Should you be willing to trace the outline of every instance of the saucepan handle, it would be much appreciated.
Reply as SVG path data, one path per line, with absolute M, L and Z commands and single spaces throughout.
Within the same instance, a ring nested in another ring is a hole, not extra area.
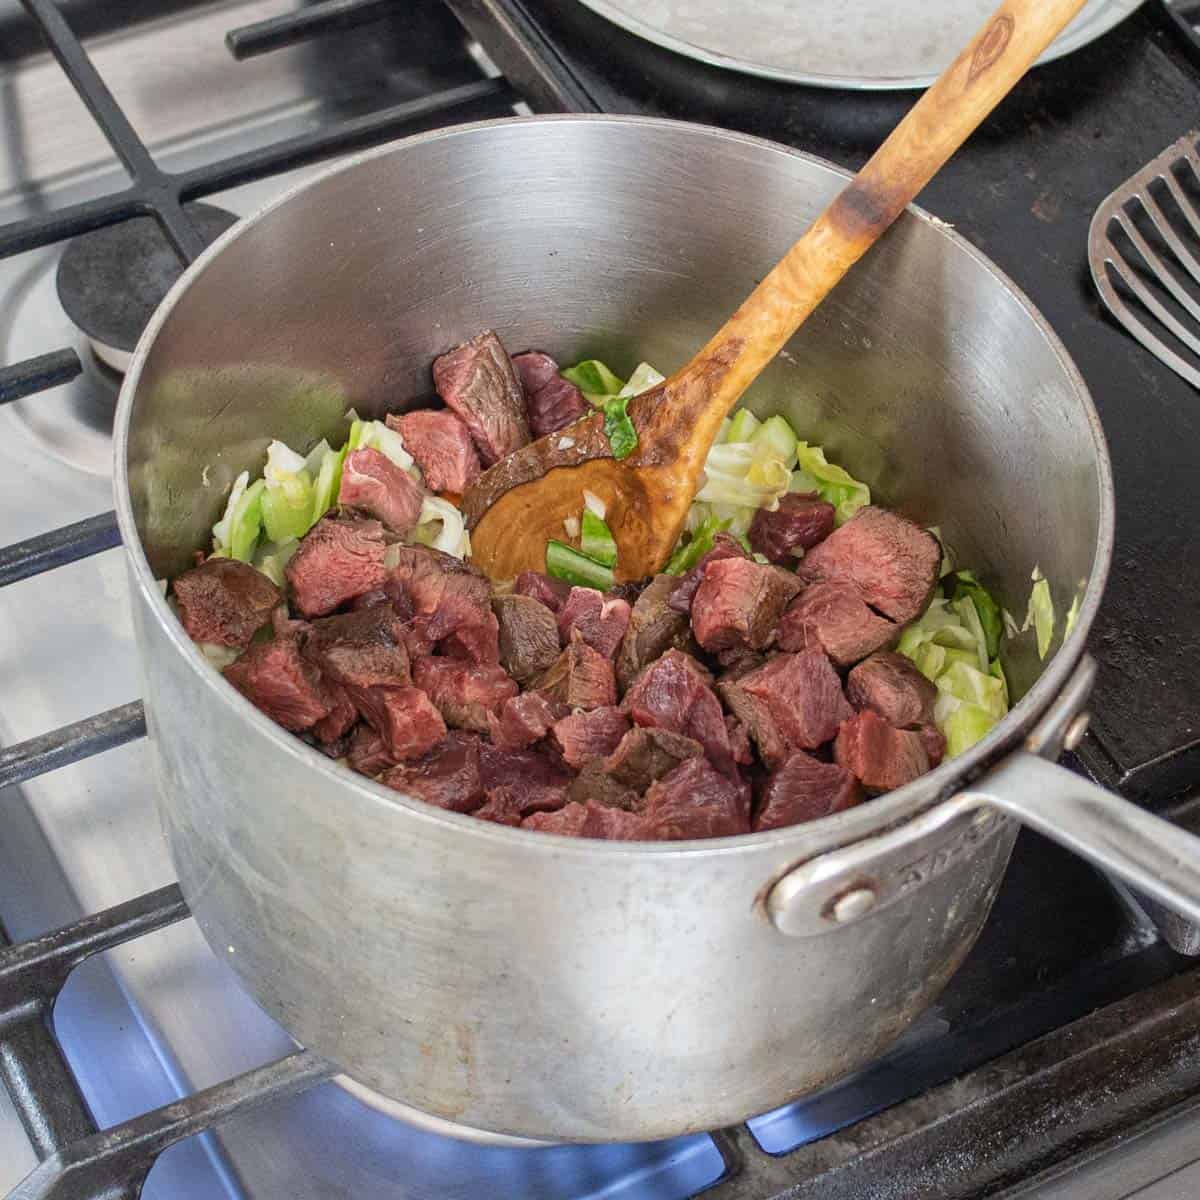
M 1124 880 L 1134 888 L 1192 921 L 1200 922 L 1200 839 L 1041 756 L 1059 752 L 1067 729 L 1077 722 L 1094 674 L 1094 664 L 1085 658 L 1066 688 L 1026 743 L 1026 748 L 1008 756 L 969 787 L 899 827 L 793 866 L 765 892 L 765 910 L 779 931 L 792 936 L 811 936 L 854 922 L 893 903 L 972 853 L 981 842 L 993 836 L 1006 813 Z

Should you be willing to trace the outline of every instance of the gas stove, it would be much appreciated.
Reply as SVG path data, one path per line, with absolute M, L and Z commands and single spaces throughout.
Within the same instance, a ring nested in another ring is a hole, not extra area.
M 0 53 L 5 140 L 0 166 L 0 740 L 0 1079 L 0 1193 L 16 1197 L 346 1197 L 674 1200 L 701 1194 L 720 1200 L 1015 1197 L 1166 1200 L 1200 1192 L 1200 982 L 1195 931 L 1155 923 L 1135 898 L 1037 835 L 1023 833 L 987 930 L 938 1003 L 881 1062 L 820 1094 L 730 1129 L 648 1145 L 512 1147 L 464 1142 L 335 1081 L 245 996 L 190 922 L 157 827 L 123 567 L 110 511 L 109 428 L 124 355 L 154 299 L 215 232 L 343 153 L 436 125 L 528 111 L 642 111 L 746 129 L 857 167 L 911 102 L 912 95 L 821 91 L 729 75 L 639 42 L 570 0 L 333 0 L 302 6 L 276 1 L 0 0 Z M 1103 317 L 1086 277 L 1086 230 L 1093 209 L 1112 187 L 1185 130 L 1200 95 L 1200 70 L 1170 22 L 1146 8 L 1097 43 L 1031 75 L 921 198 L 1009 271 L 1059 331 L 1092 389 L 1112 446 L 1120 512 L 1114 576 L 1092 643 L 1103 670 L 1077 767 L 1194 827 L 1200 814 L 1195 656 L 1200 567 L 1191 549 L 1192 460 L 1200 424 L 1195 394 Z M 144 295 L 113 291 L 105 273 L 132 253 L 147 265 Z

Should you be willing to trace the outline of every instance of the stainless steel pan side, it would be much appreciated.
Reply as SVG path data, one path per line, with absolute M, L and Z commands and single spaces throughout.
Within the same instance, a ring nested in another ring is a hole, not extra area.
M 257 468 L 272 436 L 299 447 L 340 434 L 347 406 L 372 415 L 428 393 L 431 356 L 485 327 L 495 327 L 512 351 L 538 346 L 566 360 L 594 354 L 627 371 L 642 357 L 667 371 L 686 359 L 841 185 L 844 174 L 810 157 L 731 132 L 642 118 L 560 117 L 460 126 L 358 157 L 249 220 L 211 249 L 183 278 L 146 331 L 123 389 L 117 428 L 117 505 L 128 550 L 165 829 L 186 895 L 212 946 L 293 1035 L 368 1086 L 440 1118 L 496 1132 L 570 1140 L 636 1140 L 713 1127 L 771 1107 L 868 1062 L 929 1005 L 975 941 L 999 885 L 1018 825 L 1004 816 L 981 828 L 967 811 L 933 829 L 914 828 L 915 852 L 937 866 L 898 899 L 820 937 L 789 937 L 771 921 L 766 896 L 795 867 L 908 825 L 1023 743 L 1078 667 L 1111 558 L 1112 492 L 1104 439 L 1083 383 L 1047 324 L 1007 279 L 952 231 L 915 209 L 904 217 L 808 322 L 752 392 L 754 407 L 781 412 L 908 516 L 939 525 L 961 560 L 978 568 L 1014 611 L 1024 605 L 1035 563 L 1048 575 L 1060 613 L 1079 595 L 1076 626 L 1043 665 L 1023 638 L 1005 661 L 1019 704 L 983 744 L 904 789 L 810 826 L 708 843 L 589 843 L 501 828 L 432 809 L 340 768 L 276 727 L 223 682 L 184 635 L 156 586 L 204 543 L 237 471 Z

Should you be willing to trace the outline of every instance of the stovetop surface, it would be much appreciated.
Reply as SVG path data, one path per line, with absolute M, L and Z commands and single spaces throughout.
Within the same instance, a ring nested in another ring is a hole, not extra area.
M 1118 557 L 1092 646 L 1103 664 L 1086 767 L 1157 803 L 1195 783 L 1197 561 L 1189 537 L 1197 397 L 1102 315 L 1085 269 L 1085 233 L 1092 210 L 1109 190 L 1189 126 L 1200 90 L 1197 72 L 1148 12 L 1092 46 L 1029 77 L 921 199 L 978 245 L 1026 290 L 1062 336 L 1092 389 L 1111 441 L 1118 493 Z M 1191 961 L 1169 951 L 1140 909 L 1089 867 L 1035 835 L 1023 833 L 989 926 L 938 1004 L 877 1067 L 808 1101 L 751 1121 L 753 1135 L 781 1164 L 724 1185 L 723 1197 L 912 1195 L 912 1176 L 871 1174 L 872 1153 L 956 1115 L 946 1087 L 1002 1095 L 984 1072 L 1015 1054 L 1036 1065 L 1030 1043 L 1113 1003 L 1186 992 Z M 178 168 L 256 146 L 427 88 L 472 82 L 490 70 L 436 0 L 414 4 L 389 23 L 235 65 L 222 44 L 225 30 L 294 7 L 279 0 L 243 0 L 201 5 L 94 4 L 64 3 L 137 129 L 165 163 Z M 147 1186 L 148 1197 L 493 1197 L 667 1200 L 700 1192 L 725 1168 L 716 1143 L 705 1135 L 648 1146 L 481 1149 L 403 1127 L 328 1084 L 231 1121 L 220 1132 L 185 1141 L 162 1157 Z M 101 1128 L 289 1052 L 293 1043 L 243 995 L 188 921 L 115 949 L 75 970 L 56 1012 L 56 1028 Z M 155 814 L 147 746 L 139 741 L 0 792 L 0 918 L 15 941 L 172 881 Z M 599 107 L 705 120 L 784 141 L 850 166 L 860 164 L 910 103 L 912 95 L 857 95 L 788 87 L 718 72 L 638 42 L 574 3 L 520 0 L 515 8 L 548 35 Z M 121 552 L 111 551 L 0 591 L 0 744 L 11 744 L 137 697 L 139 689 Z M 63 461 L 103 452 L 103 432 L 71 422 L 80 402 L 93 417 L 112 401 L 114 381 L 94 364 L 57 305 L 52 278 L 60 247 L 0 260 L 0 344 L 7 362 L 74 344 L 86 364 L 78 381 L 0 409 L 0 546 L 111 507 L 108 479 Z M 17 4 L 0 0 L 5 151 L 0 151 L 0 223 L 121 187 L 123 174 L 52 62 L 35 53 Z M 981 1194 L 1052 1164 L 1063 1148 L 990 1147 L 982 1141 L 927 1154 L 944 1171 L 919 1194 L 946 1198 Z M 0 1088 L 0 1195 L 36 1162 Z M 248 214 L 313 167 L 212 197 L 235 213 Z M 495 100 L 456 114 L 461 120 L 511 111 Z M 1024 1098 L 1011 1112 L 1014 1131 L 1031 1110 Z

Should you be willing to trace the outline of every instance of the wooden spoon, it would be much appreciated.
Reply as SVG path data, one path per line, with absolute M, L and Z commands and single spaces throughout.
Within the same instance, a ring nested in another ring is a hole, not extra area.
M 663 383 L 629 402 L 629 412 L 638 435 L 638 448 L 621 462 L 612 457 L 599 412 L 526 446 L 491 468 L 464 494 L 462 508 L 472 535 L 472 560 L 495 580 L 510 579 L 524 569 L 543 570 L 547 540 L 564 536 L 564 519 L 580 516 L 585 488 L 607 503 L 606 520 L 618 545 L 617 579 L 639 579 L 660 570 L 677 542 L 688 508 L 701 483 L 704 462 L 721 423 L 745 391 L 844 274 L 882 234 L 1081 8 L 1085 0 L 1007 0 L 916 104 L 867 163 L 695 357 Z

